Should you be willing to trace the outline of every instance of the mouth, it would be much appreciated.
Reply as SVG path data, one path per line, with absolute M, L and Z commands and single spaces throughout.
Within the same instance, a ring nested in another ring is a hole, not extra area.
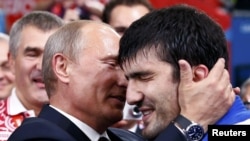
M 142 115 L 143 115 L 142 120 L 144 124 L 148 123 L 154 111 L 154 109 L 153 108 L 145 107 L 140 107 L 139 110 L 141 111 Z
M 45 87 L 44 83 L 42 79 L 43 78 L 38 77 L 36 78 L 34 78 L 32 79 L 35 84 L 36 84 L 38 88 L 44 89 Z

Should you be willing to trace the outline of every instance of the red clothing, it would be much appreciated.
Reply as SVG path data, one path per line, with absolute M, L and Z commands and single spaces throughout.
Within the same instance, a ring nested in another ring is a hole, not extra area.
M 19 126 L 20 126 L 24 118 L 30 117 L 34 117 L 35 115 L 33 110 L 30 111 L 26 110 L 19 100 L 14 92 L 14 90 L 11 95 L 6 99 L 4 100 L 0 100 L 0 141 L 7 141 L 7 140 L 12 132 Z

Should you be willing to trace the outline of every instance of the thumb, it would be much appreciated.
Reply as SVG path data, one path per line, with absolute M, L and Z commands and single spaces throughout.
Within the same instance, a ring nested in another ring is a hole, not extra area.
M 179 60 L 178 63 L 179 63 L 180 71 L 180 85 L 183 84 L 188 84 L 192 83 L 193 76 L 192 75 L 192 70 L 190 64 L 185 60 Z

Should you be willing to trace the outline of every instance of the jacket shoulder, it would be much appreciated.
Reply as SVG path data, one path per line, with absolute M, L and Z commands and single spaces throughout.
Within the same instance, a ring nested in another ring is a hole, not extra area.
M 177 129 L 173 122 L 170 122 L 170 124 L 153 140 L 156 141 L 187 141 L 186 137 Z
M 75 139 L 69 135 L 69 134 L 53 123 L 41 118 L 34 117 L 32 118 L 26 118 L 22 123 L 11 135 L 8 140 L 9 141 L 27 141 L 25 140 L 34 141 L 44 141 L 48 140 L 59 141 L 75 141 Z
M 124 141 L 145 141 L 147 140 L 140 135 L 132 132 L 128 130 L 117 128 L 110 127 L 109 130 L 115 134 Z

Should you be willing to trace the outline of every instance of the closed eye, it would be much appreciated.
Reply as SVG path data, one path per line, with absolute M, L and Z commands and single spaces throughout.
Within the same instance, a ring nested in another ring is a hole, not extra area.
M 26 56 L 30 57 L 34 57 L 38 56 L 38 53 L 33 51 L 30 51 L 26 53 Z
M 109 56 L 108 56 L 102 59 L 101 61 L 105 64 L 109 65 L 110 68 L 115 69 L 120 69 L 120 67 L 117 61 L 117 56 L 115 55 L 111 55 Z
M 120 67 L 117 62 L 116 60 L 108 60 L 110 61 L 105 61 L 105 63 L 109 65 L 112 69 L 117 69 L 115 70 L 120 69 Z
M 1 70 L 8 71 L 10 70 L 10 64 L 6 61 L 7 62 L 3 62 L 0 67 L 3 69 Z
M 117 63 L 113 61 L 109 61 L 106 63 L 113 67 L 116 67 Z
M 153 73 L 147 72 L 139 72 L 131 74 L 128 78 L 127 76 L 128 80 L 129 78 L 134 79 L 141 81 L 148 81 L 153 79 Z
M 30 57 L 35 57 L 39 56 L 44 52 L 40 49 L 35 47 L 27 47 L 24 52 L 25 56 Z
M 148 75 L 142 75 L 138 77 L 138 79 L 144 81 L 148 81 L 152 79 L 152 77 Z

